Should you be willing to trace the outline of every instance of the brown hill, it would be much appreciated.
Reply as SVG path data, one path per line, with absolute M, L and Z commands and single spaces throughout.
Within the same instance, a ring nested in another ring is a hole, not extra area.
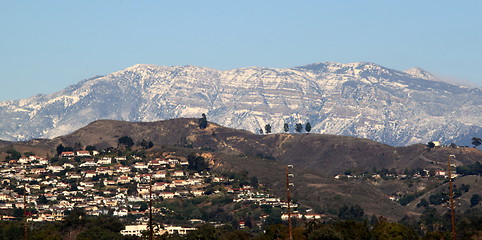
M 179 148 L 189 148 L 185 151 L 209 152 L 213 157 L 214 169 L 218 171 L 248 171 L 250 176 L 256 176 L 265 185 L 278 195 L 283 197 L 284 181 L 284 165 L 291 164 L 295 166 L 293 172 L 296 176 L 293 180 L 296 186 L 293 193 L 295 199 L 312 207 L 326 210 L 335 209 L 344 204 L 360 204 L 368 214 L 383 215 L 390 218 L 399 219 L 405 215 L 417 215 L 416 209 L 403 207 L 387 198 L 387 193 L 361 180 L 343 181 L 337 180 L 332 177 L 347 170 L 394 169 L 398 171 L 417 168 L 438 169 L 444 168 L 448 154 L 453 154 L 457 156 L 455 163 L 459 165 L 471 164 L 482 159 L 482 151 L 466 148 L 437 148 L 429 149 L 423 145 L 416 145 L 405 147 L 393 147 L 365 139 L 343 136 L 312 134 L 283 134 L 259 135 L 246 131 L 227 128 L 211 123 L 206 129 L 200 130 L 197 119 L 175 119 L 155 122 L 127 122 L 108 120 L 96 121 L 68 135 L 50 139 L 38 139 L 23 143 L 15 143 L 14 147 L 45 153 L 47 149 L 50 156 L 54 155 L 56 146 L 60 144 L 67 146 L 84 146 L 92 145 L 100 149 L 117 146 L 118 137 L 129 136 L 137 143 L 145 139 L 154 143 L 153 151 L 160 150 L 162 146 L 175 146 Z

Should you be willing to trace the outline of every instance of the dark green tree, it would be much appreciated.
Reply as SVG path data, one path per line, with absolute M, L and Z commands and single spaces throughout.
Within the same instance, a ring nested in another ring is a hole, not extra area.
M 118 144 L 127 148 L 133 147 L 134 143 L 133 139 L 127 136 L 123 136 L 118 139 Z
M 265 233 L 257 238 L 257 239 L 262 240 L 284 239 L 288 239 L 288 229 L 286 225 L 282 224 L 281 223 L 281 218 L 278 224 L 267 224 Z
M 343 221 L 326 223 L 316 222 L 312 221 L 312 222 L 307 223 L 306 233 L 307 237 L 306 239 L 312 240 L 325 239 L 339 239 L 362 240 L 370 240 L 371 236 L 370 231 L 366 223 L 367 222 L 349 221 Z
M 254 187 L 252 188 L 257 188 L 258 186 L 258 178 L 255 176 L 254 176 L 250 178 L 250 186 Z
M 341 207 L 338 212 L 338 215 L 340 219 L 351 220 L 362 220 L 364 216 L 364 211 L 362 207 L 358 205 L 356 205 L 349 207 L 345 205 Z
M 420 207 L 428 207 L 429 205 L 428 201 L 423 198 L 422 198 L 418 204 L 415 206 Z
M 427 145 L 428 148 L 430 149 L 435 147 L 435 143 L 431 142 L 428 142 Z
M 142 141 L 137 145 L 143 146 L 141 147 L 146 148 L 147 144 L 147 141 L 144 139 L 142 139 Z
M 271 132 L 271 125 L 270 124 L 266 124 L 265 126 L 265 130 L 266 134 L 272 133 Z
M 95 151 L 96 149 L 96 147 L 91 145 L 87 145 L 89 146 L 86 146 L 85 150 L 88 151 Z
M 307 122 L 305 126 L 306 133 L 307 131 L 309 133 L 311 130 L 311 126 L 310 122 Z
M 470 204 L 471 202 L 470 207 L 472 207 L 477 206 L 480 202 L 481 197 L 480 196 L 479 194 L 473 194 L 471 198 L 470 199 Z
M 49 225 L 51 224 L 43 226 L 39 229 L 35 229 L 35 231 L 32 231 L 29 236 L 29 239 L 34 240 L 43 240 L 47 239 L 52 240 L 61 240 L 62 238 L 62 236 L 59 230 L 53 225 Z
M 154 145 L 152 141 L 148 141 L 144 139 L 143 138 L 139 145 L 143 147 L 145 149 L 149 149 L 153 147 Z
M 196 156 L 195 154 L 191 154 L 189 155 L 188 156 L 188 169 L 191 170 L 195 171 L 200 172 L 209 168 L 209 164 L 205 161 L 204 157 L 200 156 Z
M 472 140 L 472 144 L 474 145 L 474 149 L 475 148 L 482 144 L 482 140 L 481 138 L 473 137 Z
M 297 123 L 295 126 L 295 131 L 299 133 L 300 132 L 302 131 L 303 127 L 302 123 Z
M 283 126 L 284 132 L 288 132 L 289 131 L 289 127 L 288 123 L 284 123 L 284 128 Z
M 426 226 L 428 231 L 433 231 L 439 227 L 443 222 L 441 215 L 437 212 L 437 209 L 429 206 L 425 208 L 421 216 L 420 217 L 420 223 Z
M 429 196 L 429 200 L 430 204 L 435 205 L 439 205 L 445 203 L 449 200 L 447 194 L 441 193 L 434 193 L 436 194 L 432 194 Z
M 9 222 L 3 221 L 1 222 L 0 223 L 0 239 L 10 240 L 18 239 L 22 239 L 24 231 L 23 224 L 24 223 L 18 222 Z
M 216 240 L 220 238 L 217 236 L 216 229 L 213 225 L 208 224 L 204 224 L 206 225 L 199 226 L 197 230 L 196 231 L 192 231 L 187 234 L 185 238 L 187 240 Z
M 372 231 L 373 237 L 373 239 L 378 240 L 394 240 L 403 239 L 405 240 L 418 239 L 418 237 L 413 231 L 406 227 L 401 224 L 393 222 L 390 222 L 382 220 L 375 225 Z
M 199 128 L 201 129 L 205 129 L 208 125 L 207 117 L 206 117 L 205 113 L 202 113 L 202 117 L 198 120 L 199 124 Z
M 35 153 L 31 152 L 24 152 L 23 156 L 24 155 L 26 157 L 35 156 Z
M 61 144 L 59 144 L 56 149 L 57 155 L 60 155 L 64 150 L 64 146 Z
M 281 220 L 282 213 L 280 209 L 278 208 L 272 208 L 269 215 L 266 219 L 264 223 L 265 228 L 266 227 L 271 225 L 282 224 L 282 218 Z
M 46 204 L 48 203 L 48 199 L 44 196 L 46 195 L 40 195 L 37 201 L 39 205 L 40 204 Z

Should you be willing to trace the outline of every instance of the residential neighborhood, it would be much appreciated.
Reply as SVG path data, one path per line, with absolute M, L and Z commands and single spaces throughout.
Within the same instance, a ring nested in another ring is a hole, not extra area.
M 286 210 L 287 202 L 250 186 L 240 186 L 233 180 L 221 175 L 214 175 L 206 169 L 202 171 L 191 170 L 188 158 L 170 153 L 165 153 L 160 157 L 150 159 L 134 156 L 112 156 L 94 151 L 72 151 L 70 152 L 61 152 L 58 157 L 49 159 L 33 155 L 15 160 L 0 162 L 0 182 L 3 187 L 0 193 L 0 216 L 2 220 L 13 220 L 26 215 L 29 222 L 47 222 L 62 221 L 67 214 L 75 210 L 82 210 L 87 215 L 94 216 L 109 215 L 125 219 L 126 228 L 120 233 L 127 236 L 139 236 L 145 231 L 149 217 L 149 210 L 146 203 L 179 198 L 185 199 L 199 197 L 208 194 L 221 194 L 230 195 L 234 203 L 255 204 L 259 206 L 265 205 Z M 158 229 L 157 234 L 169 233 L 185 234 L 189 231 L 195 230 L 196 220 L 178 225 L 163 225 L 163 229 Z M 156 215 L 163 215 L 167 210 L 153 205 L 152 212 Z M 208 189 L 211 184 L 222 184 L 223 188 Z M 297 203 L 291 203 L 291 208 L 296 209 Z M 240 227 L 244 227 L 244 221 L 240 221 Z

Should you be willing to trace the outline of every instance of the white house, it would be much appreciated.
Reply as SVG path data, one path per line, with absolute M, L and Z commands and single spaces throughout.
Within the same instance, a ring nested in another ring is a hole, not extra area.
M 90 157 L 91 155 L 89 151 L 77 151 L 77 156 L 80 157 Z
M 121 230 L 121 234 L 125 236 L 133 236 L 142 237 L 142 232 L 147 231 L 147 225 L 126 225 L 124 230 Z
M 106 157 L 99 159 L 97 162 L 97 164 L 104 165 L 110 164 L 112 163 L 112 159 L 107 157 Z

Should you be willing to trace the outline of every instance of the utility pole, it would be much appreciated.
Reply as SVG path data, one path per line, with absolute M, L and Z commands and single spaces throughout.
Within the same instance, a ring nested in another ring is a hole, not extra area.
M 452 240 L 456 240 L 455 221 L 454 201 L 453 198 L 453 188 L 451 172 L 451 161 L 450 163 L 451 157 L 455 158 L 455 156 L 453 155 L 449 155 L 448 158 L 448 169 L 449 187 L 449 197 L 451 213 L 451 220 L 452 230 L 451 234 L 452 236 Z
M 291 200 L 290 191 L 290 186 L 294 186 L 293 185 L 289 180 L 290 175 L 292 178 L 294 175 L 289 173 L 289 168 L 293 168 L 293 166 L 291 165 L 287 165 L 285 169 L 286 175 L 286 187 L 287 201 L 288 219 L 288 226 L 289 236 L 289 240 L 293 240 L 292 231 L 291 212 L 291 208 L 290 204 Z
M 28 231 L 27 214 L 27 204 L 26 195 L 27 193 L 26 184 L 24 181 L 24 193 L 23 197 L 24 203 L 24 240 L 27 240 L 28 238 Z
M 152 172 L 149 177 L 149 240 L 153 240 L 153 230 L 152 213 Z

